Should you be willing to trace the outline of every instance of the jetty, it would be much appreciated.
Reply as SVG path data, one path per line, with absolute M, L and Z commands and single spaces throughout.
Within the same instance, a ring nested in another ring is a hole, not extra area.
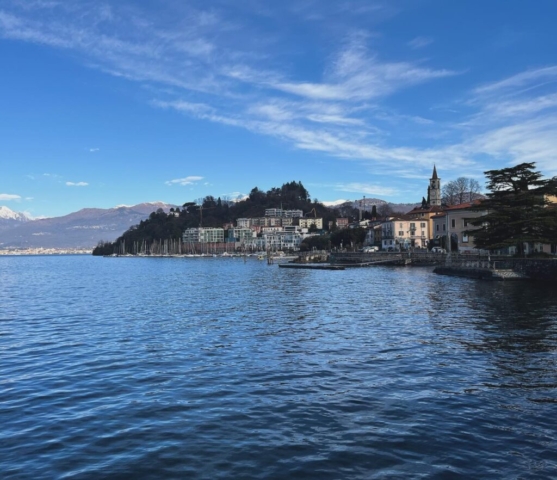
M 338 265 L 322 264 L 314 264 L 292 263 L 286 263 L 284 264 L 278 264 L 279 268 L 301 269 L 322 270 L 345 270 L 345 266 Z

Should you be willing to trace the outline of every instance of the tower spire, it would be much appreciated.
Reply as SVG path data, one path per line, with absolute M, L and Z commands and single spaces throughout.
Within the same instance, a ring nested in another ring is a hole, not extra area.
M 436 167 L 434 163 L 434 167 L 432 177 L 430 180 L 430 184 L 428 188 L 428 195 L 427 202 L 429 206 L 441 206 L 441 182 L 437 174 Z

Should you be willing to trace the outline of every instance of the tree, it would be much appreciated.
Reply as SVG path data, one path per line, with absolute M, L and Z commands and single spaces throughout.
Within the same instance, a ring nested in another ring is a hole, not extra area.
M 516 246 L 518 254 L 524 254 L 524 243 L 557 243 L 557 208 L 549 202 L 548 195 L 557 195 L 557 177 L 550 179 L 542 179 L 542 174 L 534 170 L 536 163 L 523 163 L 514 167 L 487 171 L 485 173 L 489 181 L 487 198 L 472 209 L 478 211 L 487 211 L 487 215 L 470 220 L 471 225 L 482 228 L 471 229 L 466 232 L 473 235 L 476 247 L 492 250 Z
M 466 202 L 470 202 L 479 197 L 481 189 L 479 182 L 477 180 L 464 177 L 460 177 L 448 183 L 442 188 L 442 203 L 446 205 L 458 205 Z
M 319 250 L 326 250 L 330 248 L 330 240 L 328 235 L 320 235 L 318 236 L 313 236 L 305 238 L 302 242 L 300 246 L 300 251 L 310 251 L 314 249 Z
M 352 229 L 344 229 L 338 230 L 332 233 L 330 237 L 332 245 L 338 247 L 342 245 L 344 247 L 354 246 L 363 244 L 366 236 L 367 231 L 360 227 Z
M 377 212 L 381 217 L 385 217 L 389 216 L 393 214 L 393 210 L 391 206 L 386 203 L 382 203 L 377 210 Z

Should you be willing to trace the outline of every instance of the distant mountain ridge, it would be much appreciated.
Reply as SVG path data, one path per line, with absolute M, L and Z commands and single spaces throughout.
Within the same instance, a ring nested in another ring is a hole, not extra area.
M 113 242 L 131 227 L 148 218 L 151 213 L 161 208 L 166 212 L 177 205 L 160 202 L 146 202 L 132 206 L 120 205 L 109 209 L 95 208 L 85 208 L 61 217 L 44 218 L 33 220 L 23 213 L 15 212 L 4 206 L 0 206 L 0 249 L 50 248 L 55 249 L 93 249 L 100 241 Z M 345 211 L 353 208 L 371 211 L 374 204 L 380 211 L 382 207 L 388 207 L 391 211 L 405 213 L 419 204 L 397 204 L 374 198 L 367 198 L 362 200 L 338 202 L 329 202 L 337 205 L 328 208 L 337 208 L 337 214 L 344 215 Z
M 0 207 L 3 214 L 0 218 L 0 249 L 15 248 L 19 249 L 30 248 L 46 248 L 61 249 L 82 248 L 86 249 L 95 247 L 99 241 L 113 241 L 125 231 L 145 219 L 153 212 L 160 208 L 166 212 L 176 206 L 162 202 L 152 202 L 129 206 L 121 206 L 108 209 L 94 208 L 86 208 L 64 216 L 33 220 L 24 215 L 13 212 L 6 207 Z

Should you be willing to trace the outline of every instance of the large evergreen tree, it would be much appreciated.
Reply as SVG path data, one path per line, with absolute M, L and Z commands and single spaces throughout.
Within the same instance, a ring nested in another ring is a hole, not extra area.
M 485 172 L 488 179 L 488 189 L 487 198 L 473 209 L 480 211 L 487 211 L 487 215 L 470 220 L 470 224 L 480 228 L 467 230 L 469 234 L 473 235 L 476 247 L 491 250 L 515 246 L 519 254 L 524 254 L 524 243 L 557 243 L 557 209 L 555 204 L 550 201 L 552 196 L 557 195 L 557 178 L 549 179 L 543 179 L 541 173 L 534 170 L 535 163 L 523 163 L 514 167 L 497 170 L 492 170 Z

